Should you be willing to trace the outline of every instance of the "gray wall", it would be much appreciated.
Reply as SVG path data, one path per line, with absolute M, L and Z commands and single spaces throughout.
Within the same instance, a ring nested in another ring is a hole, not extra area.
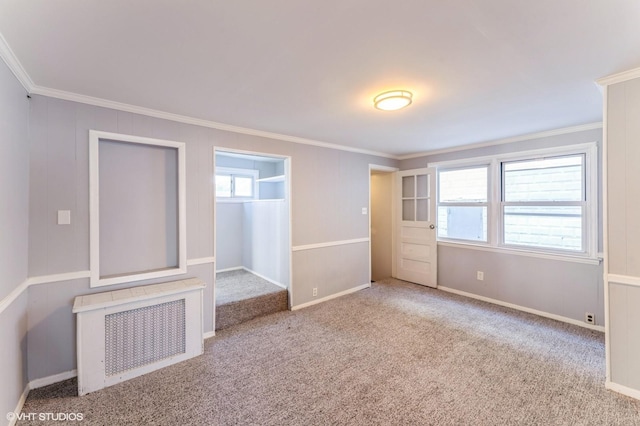
M 27 142 L 28 120 L 28 102 L 25 91 L 6 66 L 4 62 L 0 61 L 0 201 L 0 219 L 2 226 L 0 233 L 0 308 L 0 332 L 0 415 L 3 423 L 5 414 L 14 410 L 27 382 L 27 305 L 28 293 L 24 292 L 9 304 L 7 297 L 27 279 L 29 187 L 29 147 Z
M 597 325 L 604 325 L 604 305 L 602 271 L 602 266 L 476 250 L 461 246 L 455 247 L 438 245 L 438 284 L 442 286 L 568 318 L 583 322 L 585 312 L 595 313 Z M 480 148 L 464 150 L 411 159 L 403 160 L 400 166 L 402 170 L 425 167 L 428 163 L 501 154 L 514 152 L 592 142 L 598 142 L 599 157 L 601 152 L 602 130 L 597 129 Z M 476 273 L 479 269 L 484 272 L 484 282 L 476 281 Z M 601 218 L 602 207 L 600 202 L 599 209 L 599 235 L 603 234 Z M 603 247 L 599 237 L 598 248 Z M 601 169 L 597 174 L 601 177 Z
M 293 246 L 368 237 L 368 217 L 360 212 L 368 203 L 369 163 L 397 166 L 394 160 L 206 128 L 35 95 L 31 101 L 30 127 L 31 171 L 30 199 L 34 204 L 29 216 L 29 271 L 31 277 L 89 270 L 88 188 L 88 133 L 91 129 L 186 142 L 187 192 L 187 259 L 207 258 L 214 255 L 213 208 L 213 146 L 292 157 Z M 157 280 L 138 282 L 91 290 L 87 278 L 32 286 L 29 291 L 29 379 L 35 379 L 75 369 L 75 321 L 71 309 L 74 297 L 83 294 L 151 283 Z M 368 282 L 368 245 L 364 243 L 365 250 L 355 250 L 349 245 L 305 251 L 299 262 L 292 265 L 294 278 L 293 305 L 313 300 L 311 288 L 318 287 L 320 295 L 328 295 L 354 288 Z M 208 284 L 205 293 L 205 331 L 213 331 L 213 300 L 214 264 L 190 266 L 187 274 L 174 278 L 199 277 Z M 55 212 L 60 209 L 72 210 L 72 225 L 55 226 Z M 334 280 L 336 269 L 345 273 Z
M 640 227 L 637 222 L 640 217 L 640 78 L 627 81 L 609 86 L 607 90 L 607 143 L 608 249 L 609 313 L 609 331 L 610 343 L 609 358 L 611 369 L 610 381 L 640 392 L 640 328 L 640 285 Z

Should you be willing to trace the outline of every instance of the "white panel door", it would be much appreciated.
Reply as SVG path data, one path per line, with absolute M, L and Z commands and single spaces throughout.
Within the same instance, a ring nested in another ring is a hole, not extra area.
M 396 278 L 431 287 L 437 287 L 437 262 L 435 206 L 435 169 L 424 168 L 397 172 L 396 176 L 397 194 L 397 208 L 396 257 Z

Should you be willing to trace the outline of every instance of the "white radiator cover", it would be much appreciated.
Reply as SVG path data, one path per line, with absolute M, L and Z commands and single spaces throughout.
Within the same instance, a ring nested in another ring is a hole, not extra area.
M 76 297 L 73 310 L 77 315 L 78 394 L 83 395 L 181 361 L 203 353 L 203 319 L 202 314 L 204 282 L 196 278 Z

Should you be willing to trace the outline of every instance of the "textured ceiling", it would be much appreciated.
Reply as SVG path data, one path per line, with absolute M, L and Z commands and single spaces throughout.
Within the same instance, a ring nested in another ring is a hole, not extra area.
M 602 121 L 602 97 L 594 81 L 604 76 L 640 66 L 640 2 L 635 0 L 459 0 L 453 1 L 431 0 L 348 0 L 315 2 L 286 0 L 259 1 L 59 0 L 0 0 L 0 33 L 37 87 L 69 92 L 220 123 L 397 155 L 416 153 Z M 372 108 L 372 98 L 376 93 L 398 87 L 414 91 L 414 102 L 408 109 L 386 113 Z

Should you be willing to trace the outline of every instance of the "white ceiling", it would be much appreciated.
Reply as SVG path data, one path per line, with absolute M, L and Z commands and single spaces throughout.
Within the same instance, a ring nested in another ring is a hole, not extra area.
M 640 66 L 640 0 L 398 0 L 251 1 L 241 0 L 0 0 L 0 32 L 36 87 L 74 93 L 220 123 L 396 155 L 416 153 L 602 121 L 602 98 L 595 79 Z M 399 88 L 414 91 L 414 104 L 396 113 L 374 110 L 371 100 L 378 92 Z

